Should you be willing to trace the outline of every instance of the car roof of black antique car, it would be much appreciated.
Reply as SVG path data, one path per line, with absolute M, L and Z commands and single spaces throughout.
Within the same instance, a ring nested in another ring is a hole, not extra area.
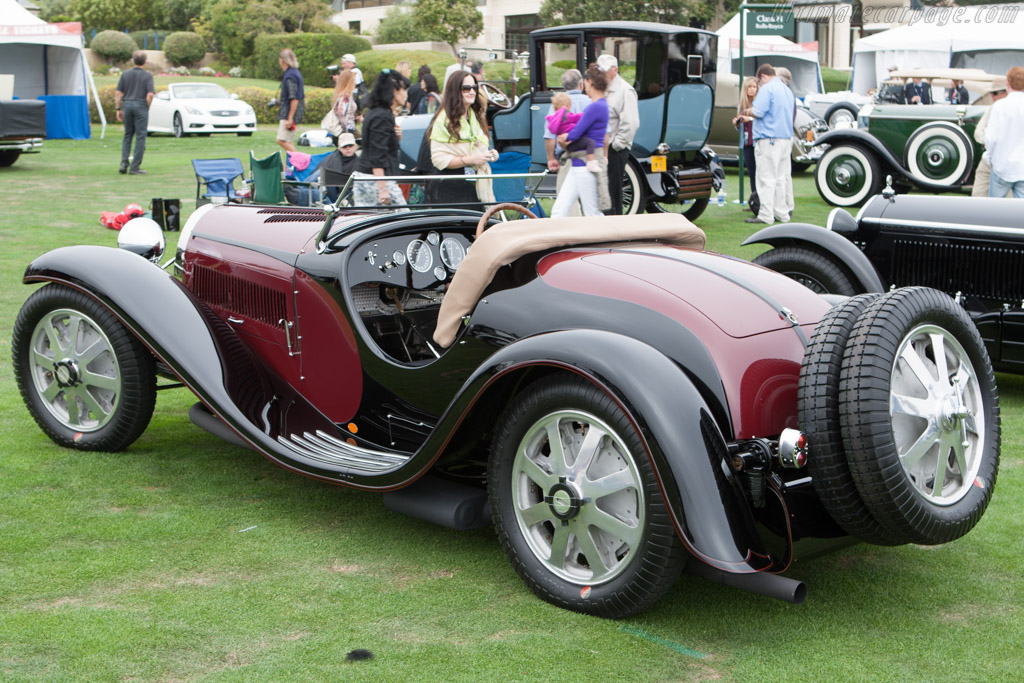
M 533 31 L 529 35 L 541 37 L 547 34 L 557 34 L 574 30 L 605 31 L 618 33 L 629 32 L 640 32 L 674 34 L 681 33 L 701 33 L 711 35 L 717 35 L 710 31 L 677 25 L 638 21 L 618 21 L 614 22 L 606 21 L 575 24 L 544 28 Z

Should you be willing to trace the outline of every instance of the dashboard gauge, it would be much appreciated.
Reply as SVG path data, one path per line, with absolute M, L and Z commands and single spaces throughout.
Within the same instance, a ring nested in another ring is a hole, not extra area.
M 444 240 L 440 246 L 440 250 L 441 260 L 443 264 L 453 271 L 457 269 L 464 259 L 466 255 L 466 250 L 460 241 L 455 238 L 449 237 Z
M 405 265 L 406 261 L 406 255 L 400 250 L 396 250 L 393 254 L 392 258 L 394 263 L 399 266 Z
M 422 240 L 417 239 L 410 242 L 406 249 L 406 253 L 410 265 L 416 272 L 425 273 L 429 271 L 433 266 L 433 255 L 430 248 L 426 242 Z
M 440 240 L 439 234 L 435 231 L 430 231 L 427 236 L 427 241 L 432 245 L 437 245 Z
M 443 281 L 447 276 L 447 272 L 442 266 L 438 266 L 434 268 L 433 273 L 436 279 Z

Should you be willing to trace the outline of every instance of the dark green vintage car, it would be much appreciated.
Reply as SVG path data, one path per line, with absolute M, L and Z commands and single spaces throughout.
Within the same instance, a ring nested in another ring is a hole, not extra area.
M 886 176 L 891 174 L 895 186 L 902 191 L 916 188 L 937 193 L 957 191 L 973 182 L 974 170 L 984 150 L 974 140 L 974 131 L 988 106 L 938 104 L 928 105 L 874 104 L 864 106 L 859 113 L 856 128 L 833 130 L 817 139 L 816 144 L 829 146 L 818 161 L 815 178 L 819 193 L 830 205 L 847 207 L 858 206 L 881 191 Z

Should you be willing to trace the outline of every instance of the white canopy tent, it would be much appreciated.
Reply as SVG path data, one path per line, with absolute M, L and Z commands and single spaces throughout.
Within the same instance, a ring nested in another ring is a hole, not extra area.
M 88 97 L 89 91 L 98 103 L 98 94 L 84 54 L 80 23 L 65 23 L 49 24 L 24 9 L 14 0 L 0 0 L 0 72 L 14 75 L 14 96 L 23 99 L 47 98 L 47 137 L 89 137 Z M 104 134 L 106 121 L 101 107 L 99 110 Z
M 798 44 L 780 36 L 748 36 L 744 35 L 743 72 L 745 76 L 753 76 L 760 64 L 767 63 L 788 68 L 793 75 L 792 88 L 799 98 L 809 93 L 817 93 L 823 91 L 818 56 L 818 42 Z M 726 73 L 739 73 L 739 61 L 740 15 L 736 14 L 716 32 L 719 37 L 718 46 L 718 71 Z
M 949 15 L 922 13 L 919 21 L 862 38 L 854 44 L 853 93 L 866 94 L 886 78 L 891 65 L 903 69 L 952 67 L 959 68 L 976 68 L 992 74 L 1004 74 L 1011 66 L 1024 64 L 1024 5 L 990 5 L 983 7 L 963 7 L 958 21 L 951 20 Z

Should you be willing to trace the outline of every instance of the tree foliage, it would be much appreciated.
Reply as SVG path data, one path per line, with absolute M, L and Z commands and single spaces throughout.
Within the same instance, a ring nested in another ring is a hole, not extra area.
M 151 0 L 72 0 L 69 8 L 71 15 L 85 27 L 89 27 L 116 30 L 140 30 L 156 26 L 156 19 L 162 19 L 160 8 Z
M 671 24 L 689 25 L 691 21 L 708 21 L 714 17 L 717 3 L 694 0 L 545 0 L 539 12 L 541 23 L 550 26 L 597 21 L 648 21 Z
M 413 42 L 429 39 L 425 37 L 418 21 L 417 13 L 406 6 L 396 5 L 390 8 L 379 22 L 374 35 L 377 43 L 385 44 Z
M 475 0 L 419 0 L 415 11 L 422 34 L 434 36 L 447 43 L 456 55 L 458 43 L 465 39 L 473 39 L 483 31 L 483 16 L 477 8 Z
M 195 30 L 234 64 L 243 64 L 254 55 L 254 42 L 257 35 L 299 32 L 341 32 L 340 28 L 333 25 L 326 16 L 327 4 L 319 0 L 208 0 L 204 4 L 202 15 L 199 21 L 195 22 Z

